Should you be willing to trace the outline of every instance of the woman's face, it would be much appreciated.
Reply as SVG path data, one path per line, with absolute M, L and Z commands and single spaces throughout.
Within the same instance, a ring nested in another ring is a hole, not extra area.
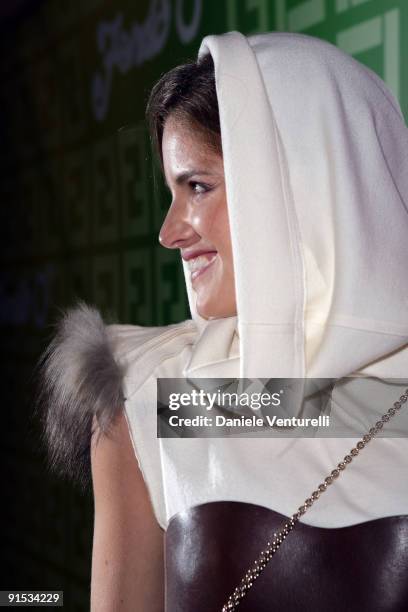
M 167 248 L 180 249 L 181 255 L 189 266 L 192 286 L 196 294 L 196 305 L 198 313 L 206 319 L 232 316 L 236 314 L 236 308 L 232 250 L 230 235 L 222 156 L 208 146 L 199 130 L 194 131 L 190 126 L 170 116 L 165 123 L 162 144 L 163 163 L 166 182 L 172 195 L 172 201 L 159 235 L 160 243 Z

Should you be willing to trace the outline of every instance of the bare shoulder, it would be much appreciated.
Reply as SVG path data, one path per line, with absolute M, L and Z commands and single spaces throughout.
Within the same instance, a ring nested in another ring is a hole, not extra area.
M 93 427 L 94 431 L 91 443 L 92 484 L 96 502 L 101 505 L 106 497 L 109 498 L 109 490 L 120 490 L 129 484 L 133 485 L 127 491 L 126 500 L 134 497 L 137 502 L 141 494 L 143 494 L 146 487 L 135 456 L 124 409 L 111 425 L 109 431 L 105 433 L 100 430 L 95 417 Z M 117 503 L 125 503 L 126 499 L 116 498 Z
M 163 611 L 164 591 L 164 571 L 163 532 L 156 520 L 145 483 L 135 456 L 125 415 L 123 411 L 115 420 L 109 434 L 94 435 L 91 444 L 91 461 L 95 511 L 95 520 L 92 562 L 91 601 L 91 611 L 103 612 L 117 608 L 124 612 L 136 610 Z

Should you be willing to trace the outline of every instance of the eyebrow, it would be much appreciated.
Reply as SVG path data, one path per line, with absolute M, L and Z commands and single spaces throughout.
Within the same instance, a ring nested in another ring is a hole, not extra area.
M 194 175 L 211 176 L 213 173 L 206 171 L 205 171 L 198 169 L 190 169 L 192 170 L 182 172 L 176 176 L 175 180 L 176 184 L 180 185 L 184 183 Z

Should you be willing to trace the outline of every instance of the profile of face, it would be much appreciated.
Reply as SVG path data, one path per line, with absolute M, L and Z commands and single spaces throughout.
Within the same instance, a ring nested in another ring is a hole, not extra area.
M 171 204 L 160 231 L 159 240 L 163 246 L 172 249 L 180 249 L 182 258 L 187 264 L 190 271 L 192 287 L 196 295 L 196 307 L 199 314 L 206 319 L 229 317 L 236 314 L 236 304 L 232 249 L 230 233 L 222 156 L 207 144 L 200 130 L 193 130 L 191 126 L 171 116 L 165 122 L 162 143 L 162 151 L 165 179 L 172 196 Z

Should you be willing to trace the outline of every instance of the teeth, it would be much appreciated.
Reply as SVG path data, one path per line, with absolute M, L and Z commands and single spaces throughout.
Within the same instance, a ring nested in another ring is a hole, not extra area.
M 188 265 L 191 272 L 200 269 L 208 264 L 215 256 L 213 253 L 210 257 L 203 255 L 198 256 L 192 259 L 188 260 Z

